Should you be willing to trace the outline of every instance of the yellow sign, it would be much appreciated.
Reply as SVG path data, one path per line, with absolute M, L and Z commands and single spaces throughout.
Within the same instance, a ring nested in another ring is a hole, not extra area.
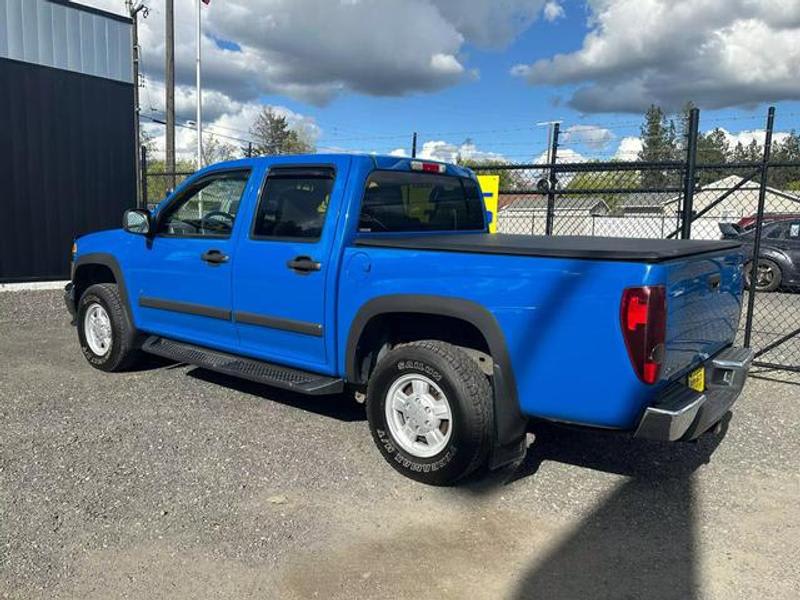
M 497 233 L 499 186 L 500 178 L 498 175 L 479 175 L 478 179 L 483 195 L 486 210 L 492 214 L 492 220 L 489 227 L 490 233 Z
M 703 392 L 705 389 L 705 372 L 703 367 L 700 367 L 689 374 L 688 379 L 688 387 L 695 391 L 699 392 Z

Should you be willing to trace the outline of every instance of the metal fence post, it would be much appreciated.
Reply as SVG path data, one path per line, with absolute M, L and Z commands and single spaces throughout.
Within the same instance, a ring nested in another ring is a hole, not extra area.
M 140 150 L 141 154 L 141 158 L 140 162 L 141 166 L 141 203 L 139 208 L 147 208 L 148 204 L 147 174 L 147 148 L 143 145 Z
M 695 187 L 695 177 L 699 121 L 699 109 L 693 108 L 689 113 L 687 148 L 684 189 L 684 197 L 681 226 L 681 239 L 690 239 L 693 214 L 693 202 Z
M 558 141 L 560 130 L 560 123 L 556 122 L 553 126 L 553 132 L 550 151 L 550 161 L 551 163 L 549 176 L 548 195 L 545 234 L 548 236 L 553 236 L 556 187 L 557 182 L 555 165 L 557 158 Z
M 745 327 L 744 346 L 749 348 L 751 344 L 751 339 L 758 267 L 763 221 L 765 206 L 766 191 L 768 180 L 768 164 L 770 159 L 775 111 L 775 106 L 769 108 L 768 113 L 764 149 L 761 167 L 761 172 L 753 254 L 750 273 L 750 284 L 748 292 L 748 307 Z

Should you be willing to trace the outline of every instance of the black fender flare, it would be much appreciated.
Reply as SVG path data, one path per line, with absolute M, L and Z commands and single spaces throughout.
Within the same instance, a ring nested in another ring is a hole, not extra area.
M 79 256 L 72 265 L 71 274 L 71 281 L 75 284 L 75 276 L 80 268 L 84 266 L 95 265 L 101 265 L 110 269 L 115 279 L 122 299 L 131 323 L 133 325 L 133 316 L 129 297 L 123 273 L 116 258 L 112 255 L 107 253 L 90 253 Z M 75 298 L 76 305 L 79 299 Z
M 360 308 L 352 322 L 348 336 L 345 352 L 345 376 L 348 381 L 360 383 L 356 364 L 357 346 L 363 332 L 370 320 L 377 316 L 390 313 L 417 313 L 453 317 L 472 324 L 484 336 L 494 363 L 494 441 L 490 467 L 497 468 L 520 459 L 525 453 L 525 435 L 527 428 L 527 419 L 521 412 L 515 378 L 504 334 L 494 315 L 483 306 L 475 302 L 446 296 L 407 294 L 398 294 L 378 297 L 367 302 Z

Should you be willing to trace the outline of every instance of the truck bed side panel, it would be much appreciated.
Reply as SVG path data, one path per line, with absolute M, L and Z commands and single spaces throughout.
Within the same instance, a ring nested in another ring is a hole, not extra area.
M 515 376 L 522 411 L 531 416 L 616 428 L 631 428 L 653 393 L 653 386 L 646 386 L 637 379 L 631 367 L 620 329 L 620 294 L 624 287 L 658 282 L 659 266 L 636 263 L 441 252 L 379 247 L 353 247 L 346 248 L 340 285 L 339 323 L 351 324 L 360 307 L 373 298 L 396 294 L 422 294 L 471 300 L 487 308 L 498 321 L 504 333 Z M 338 331 L 340 349 L 345 348 L 349 331 L 344 326 Z M 340 351 L 340 370 L 344 372 L 344 351 Z

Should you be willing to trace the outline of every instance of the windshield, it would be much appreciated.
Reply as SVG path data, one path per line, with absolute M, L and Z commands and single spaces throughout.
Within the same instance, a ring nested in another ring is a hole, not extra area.
M 368 178 L 359 221 L 359 232 L 393 232 L 485 230 L 485 210 L 479 187 L 475 181 L 470 179 L 434 174 L 387 171 L 375 171 Z

